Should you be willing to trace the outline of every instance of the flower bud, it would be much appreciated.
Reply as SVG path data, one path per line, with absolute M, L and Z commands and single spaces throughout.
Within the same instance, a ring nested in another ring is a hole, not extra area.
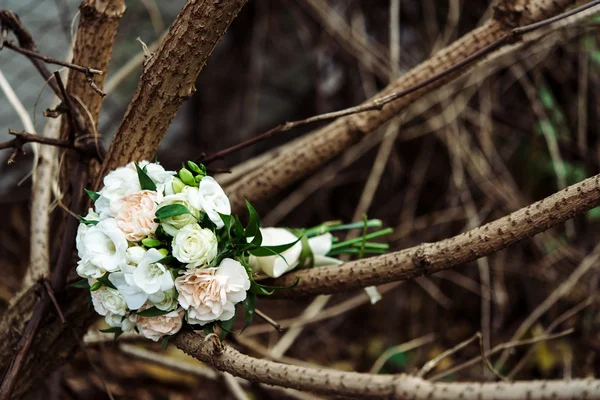
M 146 238 L 141 241 L 143 245 L 150 248 L 157 247 L 162 243 L 159 240 L 151 238 Z
M 185 186 L 186 186 L 184 182 L 181 181 L 178 177 L 174 177 L 173 180 L 172 184 L 173 192 L 176 193 L 176 194 L 181 192 Z
M 197 175 L 195 178 L 195 182 L 198 183 L 204 178 L 204 175 L 200 174 L 201 175 Z
M 90 287 L 90 291 L 95 291 L 99 289 L 103 286 L 102 282 L 99 282 L 99 281 L 95 283 Z
M 195 182 L 193 174 L 188 170 L 184 168 L 183 168 L 181 169 L 180 169 L 178 174 L 180 179 L 186 184 L 191 186 L 195 186 Z
M 158 252 L 162 255 L 164 256 L 162 257 L 167 257 L 169 255 L 169 251 L 167 249 L 163 248 L 159 249 L 158 248 Z
M 187 164 L 189 169 L 193 171 L 194 172 L 198 173 L 202 173 L 201 169 L 200 168 L 197 164 L 192 161 L 188 161 Z

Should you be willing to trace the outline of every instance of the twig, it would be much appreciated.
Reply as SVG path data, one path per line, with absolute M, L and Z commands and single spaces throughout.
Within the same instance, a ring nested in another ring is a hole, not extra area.
M 255 311 L 256 315 L 262 319 L 273 327 L 279 332 L 283 332 L 283 329 L 279 323 L 278 323 L 270 317 L 258 309 L 255 309 Z
M 43 283 L 46 291 L 47 291 L 50 298 L 60 318 L 63 325 L 66 321 L 63 313 L 58 303 L 54 294 L 54 292 L 48 280 L 44 279 L 43 278 Z
M 15 138 L 10 140 L 6 142 L 0 143 L 0 150 L 10 148 L 20 149 L 25 144 L 29 142 L 33 142 L 48 145 L 65 148 L 72 149 L 80 149 L 75 145 L 67 140 L 51 138 L 45 137 L 22 131 L 17 130 L 9 129 L 9 134 L 16 136 Z
M 590 305 L 594 302 L 594 297 L 590 297 L 564 313 L 555 320 L 545 329 L 544 334 L 549 334 L 559 325 L 566 320 L 584 309 Z M 537 346 L 532 346 L 517 364 L 512 369 L 507 375 L 508 379 L 513 379 L 516 374 L 521 370 Z
M 595 0 L 569 11 L 547 19 L 528 25 L 515 28 L 499 39 L 437 74 L 414 85 L 404 90 L 374 99 L 361 105 L 300 120 L 285 122 L 253 138 L 210 155 L 200 161 L 206 165 L 224 157 L 268 138 L 275 134 L 287 131 L 299 126 L 369 111 L 380 110 L 387 104 L 424 88 L 456 72 L 489 54 L 506 44 L 516 42 L 521 36 L 552 24 L 556 22 L 587 10 L 599 4 L 600 0 Z
M 74 143 L 75 139 L 75 132 L 77 131 L 77 127 L 73 110 L 74 108 L 71 99 L 66 90 L 60 74 L 58 71 L 55 71 L 53 75 L 58 86 L 60 90 L 62 101 L 65 111 L 67 115 L 67 119 L 69 127 L 69 132 L 68 136 L 71 143 Z
M 377 374 L 381 370 L 388 360 L 390 358 L 396 354 L 403 353 L 407 352 L 430 343 L 435 340 L 435 333 L 431 333 L 426 335 L 425 335 L 409 341 L 405 343 L 391 347 L 384 351 L 377 359 L 369 371 L 370 373 Z
M 5 47 L 24 55 L 28 57 L 36 58 L 45 62 L 45 63 L 59 65 L 84 74 L 86 75 L 102 75 L 103 71 L 89 67 L 85 67 L 73 64 L 65 61 L 42 55 L 34 51 L 29 50 L 15 45 L 9 40 L 4 40 L 2 43 L 2 47 Z
M 575 329 L 570 329 L 553 334 L 544 335 L 530 339 L 517 341 L 513 341 L 499 344 L 484 354 L 487 358 L 502 351 L 516 347 L 524 346 L 538 343 L 543 341 L 552 340 L 558 338 L 563 337 L 572 333 Z M 447 370 L 439 373 L 429 378 L 430 381 L 437 381 L 443 378 L 473 365 L 480 361 L 483 356 L 479 355 L 461 364 Z
M 423 366 L 415 375 L 422 378 L 429 372 L 433 369 L 442 361 L 446 358 L 452 355 L 460 350 L 464 348 L 481 336 L 480 332 L 478 332 L 468 339 L 460 343 L 454 347 L 445 351 L 429 361 L 423 365 Z
M 512 336 L 511 341 L 519 339 L 531 328 L 536 321 L 560 299 L 569 293 L 575 285 L 589 270 L 595 266 L 600 256 L 600 244 L 598 244 L 587 257 L 585 257 L 577 268 L 572 272 L 570 276 L 557 287 L 520 325 Z M 508 352 L 504 352 L 498 360 L 499 365 L 504 365 L 510 355 Z

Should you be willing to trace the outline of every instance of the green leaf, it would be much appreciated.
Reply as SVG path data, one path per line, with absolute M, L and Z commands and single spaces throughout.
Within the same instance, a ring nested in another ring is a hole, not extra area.
M 88 220 L 83 217 L 80 217 L 80 223 L 82 223 L 86 225 L 90 225 L 93 226 L 98 224 L 100 222 L 96 220 Z
M 279 290 L 283 290 L 290 289 L 296 286 L 299 282 L 300 278 L 297 276 L 295 281 L 292 285 L 288 286 L 273 286 L 263 285 L 258 283 L 251 278 L 251 285 L 250 292 L 257 294 L 266 295 L 271 295 Z
M 156 186 L 154 182 L 152 180 L 146 173 L 136 162 L 135 164 L 136 168 L 140 185 L 142 190 L 147 190 L 156 191 Z
M 251 204 L 245 199 L 245 203 L 249 213 L 249 218 L 247 226 L 245 229 L 245 235 L 247 238 L 256 236 L 259 231 L 260 225 L 260 220 L 258 214 Z
M 137 315 L 144 317 L 151 317 L 164 315 L 169 313 L 173 310 L 169 310 L 163 311 L 165 310 L 160 310 L 156 307 L 152 307 L 142 311 L 136 312 Z
M 260 257 L 278 255 L 292 247 L 302 239 L 298 238 L 296 241 L 289 243 L 280 245 L 268 246 L 261 246 L 251 250 L 250 251 L 251 254 Z
M 70 285 L 71 287 L 80 288 L 84 288 L 89 289 L 90 287 L 89 283 L 87 279 L 82 279 Z
M 262 243 L 262 234 L 260 230 L 258 229 L 257 229 L 254 236 L 252 241 L 250 243 L 258 248 Z M 247 235 L 246 237 L 248 237 Z
M 94 203 L 100 196 L 100 194 L 96 192 L 88 190 L 89 189 L 84 189 L 84 190 L 86 193 L 93 201 Z
M 172 335 L 165 335 L 161 341 L 161 347 L 165 350 L 167 349 L 170 338 L 171 340 Z
M 113 327 L 105 329 L 101 329 L 98 331 L 105 333 L 114 333 L 114 340 L 116 341 L 118 338 L 123 332 L 121 328 L 119 327 Z
M 244 308 L 245 318 L 245 323 L 243 329 L 242 327 L 242 332 L 250 325 L 253 319 L 255 313 L 256 303 L 256 297 L 257 299 L 256 293 L 248 292 L 246 299 L 242 303 Z
M 98 277 L 98 281 L 102 283 L 103 285 L 116 290 L 116 288 L 108 278 L 108 273 L 105 274 L 105 275 L 99 278 Z
M 167 205 L 159 208 L 156 212 L 156 218 L 163 219 L 186 214 L 191 214 L 191 213 L 186 206 L 179 204 L 173 204 Z
M 226 321 L 218 321 L 217 324 L 221 329 L 221 333 L 220 336 L 221 340 L 225 339 L 225 338 L 229 333 L 233 333 L 233 326 L 235 319 L 235 314 L 234 312 L 234 316 L 230 319 Z
M 103 283 L 99 281 L 97 281 L 90 287 L 90 291 L 95 291 L 100 289 L 103 285 Z

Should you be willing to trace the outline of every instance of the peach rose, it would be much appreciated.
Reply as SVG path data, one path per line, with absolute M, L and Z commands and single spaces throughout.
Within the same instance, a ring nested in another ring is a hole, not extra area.
M 181 329 L 183 320 L 184 312 L 183 308 L 178 308 L 178 309 L 164 315 L 149 317 L 144 317 L 132 314 L 132 316 L 135 321 L 136 326 L 140 334 L 147 338 L 157 342 L 165 335 L 172 335 L 176 333 Z
M 162 195 L 156 192 L 147 190 L 143 190 L 138 192 L 127 195 L 122 198 L 122 205 L 115 218 L 118 227 L 125 235 L 128 241 L 139 241 L 154 233 L 158 226 L 158 223 L 154 222 L 157 205 L 162 199 Z
M 250 281 L 247 273 L 243 266 L 236 260 L 226 258 L 222 260 L 218 268 L 200 268 L 187 270 L 175 280 L 175 286 L 179 294 L 178 300 L 180 305 L 187 311 L 187 321 L 191 324 L 203 325 L 217 320 L 226 321 L 232 318 L 235 314 L 235 304 L 244 300 L 250 287 Z

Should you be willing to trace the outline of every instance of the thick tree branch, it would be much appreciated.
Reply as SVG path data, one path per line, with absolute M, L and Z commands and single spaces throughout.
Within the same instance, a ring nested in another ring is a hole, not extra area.
M 280 291 L 278 295 L 287 297 L 300 295 L 325 294 L 371 286 L 393 281 L 406 280 L 436 272 L 473 261 L 496 252 L 518 241 L 528 238 L 553 226 L 560 224 L 578 214 L 600 205 L 600 174 L 574 185 L 497 220 L 454 237 L 433 243 L 424 243 L 415 247 L 384 255 L 347 263 L 340 266 L 322 267 L 299 271 L 275 280 L 275 285 L 290 286 L 300 277 L 298 285 L 292 289 Z
M 406 374 L 386 375 L 339 371 L 328 369 L 288 365 L 266 360 L 257 359 L 240 353 L 231 347 L 223 344 L 214 336 L 204 338 L 195 333 L 185 332 L 176 336 L 172 341 L 178 347 L 192 356 L 218 369 L 252 381 L 319 393 L 362 398 L 409 399 L 450 399 L 467 398 L 490 399 L 543 399 L 547 398 L 560 399 L 572 399 L 577 398 L 600 399 L 600 380 L 571 380 L 486 383 L 434 383 Z
M 216 1 L 202 0 L 198 1 L 188 1 L 169 30 L 158 49 L 148 62 L 140 79 L 137 91 L 123 119 L 105 160 L 100 178 L 116 167 L 134 160 L 148 159 L 153 157 L 169 125 L 182 103 L 193 94 L 195 81 L 215 46 L 223 36 L 226 30 L 247 0 L 238 0 Z
M 404 110 L 417 99 L 436 88 L 455 79 L 473 67 L 473 63 L 430 83 L 431 78 L 457 65 L 463 60 L 471 58 L 508 35 L 514 28 L 539 22 L 556 15 L 574 2 L 570 0 L 517 0 L 504 3 L 493 19 L 459 39 L 398 79 L 375 97 L 379 99 L 409 90 L 412 87 L 420 88 L 389 103 L 380 110 L 369 111 L 340 118 L 323 128 L 308 135 L 270 157 L 256 169 L 230 185 L 228 191 L 234 212 L 243 212 L 246 199 L 253 203 L 257 203 L 278 193 L 291 184 L 315 171 L 321 166 Z M 428 86 L 420 87 L 420 82 L 428 82 Z M 369 99 L 363 106 L 372 105 Z M 505 48 L 509 41 L 503 45 L 499 49 Z

